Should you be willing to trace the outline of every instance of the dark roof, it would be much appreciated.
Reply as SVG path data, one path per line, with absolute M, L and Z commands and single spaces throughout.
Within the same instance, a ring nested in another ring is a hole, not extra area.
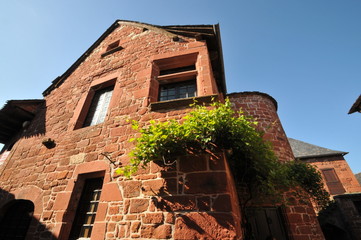
M 360 95 L 351 108 L 348 113 L 349 114 L 351 114 L 355 112 L 361 112 L 361 95 Z
M 317 157 L 323 157 L 327 156 L 344 155 L 348 153 L 346 152 L 338 151 L 325 148 L 321 147 L 311 144 L 298 140 L 290 138 L 288 138 L 290 144 L 295 157 L 299 159 Z
M 137 22 L 133 21 L 123 20 L 116 20 L 90 47 L 85 53 L 80 56 L 62 75 L 53 80 L 51 85 L 43 92 L 43 96 L 47 95 L 54 89 L 61 85 L 68 76 L 82 63 L 103 40 L 120 25 L 123 24 L 133 25 L 151 29 L 160 30 L 174 37 L 181 36 L 189 37 L 206 40 L 208 49 L 210 53 L 213 72 L 215 76 L 219 90 L 225 94 L 227 90 L 226 89 L 223 60 L 223 55 L 222 51 L 220 33 L 219 24 L 211 25 L 185 25 L 163 26 L 154 25 Z
M 13 137 L 22 127 L 24 122 L 32 120 L 37 110 L 44 102 L 44 100 L 35 99 L 31 100 L 9 100 L 0 111 L 0 143 L 5 143 Z

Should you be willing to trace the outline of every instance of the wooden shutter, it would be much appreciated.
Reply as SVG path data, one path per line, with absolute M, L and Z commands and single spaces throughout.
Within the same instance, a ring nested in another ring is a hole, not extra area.
M 284 226 L 284 221 L 281 214 L 281 210 L 278 208 L 246 208 L 246 214 L 248 221 L 251 226 L 252 232 L 252 239 L 259 240 L 269 239 L 273 239 L 272 237 L 278 240 L 287 240 L 288 238 Z
M 341 194 L 346 192 L 335 171 L 333 168 L 329 168 L 331 169 L 321 169 L 321 171 L 324 177 L 327 186 L 331 195 Z

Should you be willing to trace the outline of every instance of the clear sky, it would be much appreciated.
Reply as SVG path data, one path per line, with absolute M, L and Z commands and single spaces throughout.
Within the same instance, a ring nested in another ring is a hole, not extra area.
M 353 0 L 225 0 L 221 1 L 201 0 L 168 1 L 164 0 L 106 0 L 102 1 L 88 0 L 43 0 L 0 0 L 0 83 L 0 109 L 9 99 L 35 99 L 42 98 L 41 94 L 57 76 L 61 75 L 117 19 L 132 20 L 158 25 L 220 24 L 228 92 L 257 91 L 268 93 L 277 100 L 280 119 L 288 136 L 300 140 L 323 147 L 348 152 L 345 157 L 354 172 L 361 172 L 361 151 L 360 136 L 361 114 L 357 112 L 348 116 L 347 112 L 361 93 L 361 1 Z

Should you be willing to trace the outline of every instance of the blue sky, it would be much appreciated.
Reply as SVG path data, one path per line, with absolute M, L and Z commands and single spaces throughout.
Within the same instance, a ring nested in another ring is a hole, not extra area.
M 103 1 L 85 0 L 40 1 L 36 0 L 2 0 L 0 4 L 0 56 L 0 83 L 0 108 L 8 99 L 33 99 L 42 98 L 41 94 L 56 77 L 60 75 L 117 19 L 133 20 L 158 25 L 207 24 L 220 23 L 228 92 L 257 91 L 268 93 L 277 100 L 280 119 L 288 136 L 297 139 L 323 147 L 349 152 L 345 157 L 354 172 L 361 172 L 361 158 L 360 135 L 361 113 L 347 115 L 348 111 L 361 92 L 361 1 L 351 0 L 342 1 L 324 0 L 261 0 L 209 1 L 201 0 L 165 1 L 107 0 Z

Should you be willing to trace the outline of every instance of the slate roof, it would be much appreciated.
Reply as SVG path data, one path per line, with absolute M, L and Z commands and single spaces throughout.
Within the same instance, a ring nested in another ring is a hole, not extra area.
M 296 158 L 300 159 L 304 158 L 319 157 L 331 156 L 340 155 L 344 155 L 348 153 L 349 152 L 338 151 L 325 148 L 311 144 L 298 140 L 292 138 L 288 138 L 290 144 L 295 157 Z
M 351 114 L 355 112 L 361 112 L 361 95 L 360 95 L 351 108 L 348 113 L 349 114 Z

